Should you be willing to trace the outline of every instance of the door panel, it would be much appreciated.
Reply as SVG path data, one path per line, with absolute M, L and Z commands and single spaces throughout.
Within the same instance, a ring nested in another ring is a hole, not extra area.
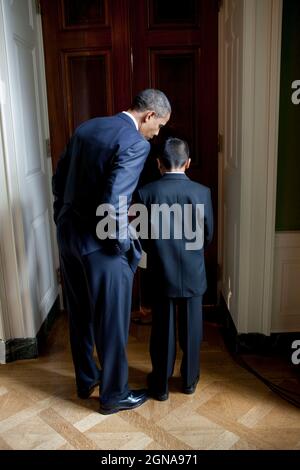
M 217 66 L 218 14 L 217 1 L 211 0 L 191 0 L 187 2 L 168 0 L 162 2 L 151 0 L 131 0 L 131 20 L 133 55 L 133 94 L 149 86 L 161 86 L 171 100 L 173 111 L 171 119 L 168 125 L 169 133 L 176 133 L 183 138 L 187 139 L 192 151 L 192 173 L 195 178 L 214 188 L 217 181 L 217 114 L 218 110 L 217 97 Z
M 96 51 L 68 52 L 62 52 L 62 71 L 66 81 L 65 100 L 67 108 L 68 126 L 68 134 L 71 135 L 76 127 L 84 121 L 98 116 L 112 114 L 113 103 L 112 102 L 111 71 L 111 55 L 109 51 L 94 50 Z
M 60 6 L 62 15 L 61 17 L 63 21 L 63 28 L 66 29 L 82 27 L 83 29 L 89 28 L 105 26 L 107 25 L 107 1 L 101 0 L 85 0 L 84 2 L 81 0 L 61 0 L 61 4 Z
M 199 156 L 195 150 L 198 148 L 198 134 L 197 130 L 198 126 L 198 113 L 196 109 L 196 104 L 198 96 L 198 82 L 199 56 L 197 48 L 184 49 L 176 48 L 176 50 L 160 49 L 154 49 L 150 50 L 150 81 L 152 87 L 165 90 L 172 104 L 172 117 L 169 126 L 173 134 L 186 139 L 189 143 L 190 149 L 193 156 L 193 164 L 197 163 Z M 184 90 L 184 93 L 178 94 L 179 89 Z
M 218 153 L 217 144 L 218 122 L 218 81 L 217 77 L 218 59 L 218 6 L 215 0 L 191 0 L 184 2 L 177 0 L 131 0 L 131 21 L 133 56 L 133 94 L 137 93 L 140 89 L 151 87 L 162 89 L 170 99 L 173 111 L 170 121 L 157 138 L 153 140 L 152 151 L 143 175 L 143 183 L 158 177 L 155 160 L 161 151 L 161 145 L 166 136 L 175 136 L 187 140 L 191 151 L 192 166 L 188 173 L 191 178 L 211 188 L 215 215 L 215 238 L 206 255 L 208 290 L 203 301 L 207 304 L 215 304 L 217 295 L 217 217 Z
M 168 28 L 172 27 L 179 28 L 188 28 L 197 27 L 199 23 L 199 0 L 185 0 L 184 2 L 176 0 L 164 0 L 163 2 L 160 0 L 147 0 L 147 6 L 150 30 L 157 27 L 160 28 L 163 26 Z
M 81 122 L 96 116 L 111 114 L 123 109 L 127 109 L 131 100 L 131 68 L 127 0 L 91 0 L 83 2 L 82 0 L 41 0 L 48 95 L 51 139 L 51 145 L 53 165 L 55 167 L 61 153 L 74 130 Z
M 239 259 L 240 241 L 239 237 L 240 229 L 239 223 L 241 218 L 240 213 L 240 195 L 242 142 L 239 134 L 242 97 L 242 90 L 240 86 L 242 82 L 242 43 L 243 5 L 238 2 L 236 3 L 226 1 L 225 6 L 224 41 L 224 81 L 223 85 L 226 98 L 223 119 L 225 126 L 225 136 L 223 178 L 224 183 L 223 200 L 223 231 L 224 235 L 223 246 L 224 257 L 223 262 L 223 274 L 222 278 L 223 294 L 234 321 L 238 316 L 238 297 Z

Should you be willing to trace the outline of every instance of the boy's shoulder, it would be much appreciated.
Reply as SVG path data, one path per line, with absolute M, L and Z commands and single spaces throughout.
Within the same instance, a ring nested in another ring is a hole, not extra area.
M 210 188 L 207 186 L 203 185 L 203 184 L 193 180 L 189 179 L 188 180 L 190 185 L 196 189 L 203 191 L 210 191 Z
M 210 192 L 210 188 L 209 187 L 202 184 L 187 177 L 185 179 L 181 180 L 176 180 L 176 186 L 179 191 L 180 191 L 180 186 L 182 189 L 181 185 L 188 186 L 189 190 L 194 190 L 200 192 Z M 162 176 L 161 178 L 146 184 L 139 188 L 138 192 L 141 194 L 148 194 L 153 192 L 160 188 L 163 188 L 166 182 L 166 181 Z
M 139 188 L 138 189 L 138 193 L 142 196 L 143 196 L 154 193 L 160 188 L 162 187 L 162 179 L 164 178 L 160 178 L 158 179 L 147 183 Z

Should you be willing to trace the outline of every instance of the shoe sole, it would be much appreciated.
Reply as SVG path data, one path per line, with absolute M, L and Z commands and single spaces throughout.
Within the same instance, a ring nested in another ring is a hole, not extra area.
M 164 401 L 168 400 L 169 396 L 169 394 L 165 394 L 159 395 L 152 394 L 152 396 L 150 393 L 150 398 L 152 398 L 158 401 Z
M 120 411 L 124 411 L 134 409 L 140 406 L 145 403 L 148 399 L 150 397 L 145 397 L 142 401 L 132 406 L 122 407 L 121 407 L 117 409 L 108 409 L 100 407 L 99 412 L 101 414 L 106 415 L 118 413 Z
M 185 390 L 181 391 L 185 394 L 189 394 L 187 395 L 194 394 L 196 389 L 194 390 Z

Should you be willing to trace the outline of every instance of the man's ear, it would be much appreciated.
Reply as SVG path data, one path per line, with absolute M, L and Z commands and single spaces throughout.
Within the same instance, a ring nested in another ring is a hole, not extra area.
M 161 175 L 163 175 L 165 170 L 165 169 L 162 163 L 159 158 L 156 159 L 157 163 L 158 169 Z
M 147 122 L 152 118 L 150 117 L 155 117 L 155 112 L 153 111 L 146 111 L 143 117 L 143 122 Z
M 191 159 L 189 158 L 186 163 L 185 165 L 185 169 L 188 169 L 189 168 L 191 163 Z

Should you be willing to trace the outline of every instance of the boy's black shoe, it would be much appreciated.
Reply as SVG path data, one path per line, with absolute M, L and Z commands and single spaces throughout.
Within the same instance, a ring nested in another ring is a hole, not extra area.
M 161 401 L 165 401 L 167 400 L 169 396 L 169 392 L 163 393 L 161 393 L 152 389 L 149 389 L 148 392 L 150 397 L 156 400 Z
M 183 393 L 188 394 L 193 394 L 195 392 L 197 385 L 199 381 L 199 377 L 189 386 L 183 385 L 182 390 Z
M 156 400 L 161 401 L 165 401 L 168 399 L 169 395 L 169 394 L 168 390 L 164 392 L 159 391 L 155 386 L 154 384 L 153 375 L 151 372 L 147 377 L 148 391 L 150 397 Z

